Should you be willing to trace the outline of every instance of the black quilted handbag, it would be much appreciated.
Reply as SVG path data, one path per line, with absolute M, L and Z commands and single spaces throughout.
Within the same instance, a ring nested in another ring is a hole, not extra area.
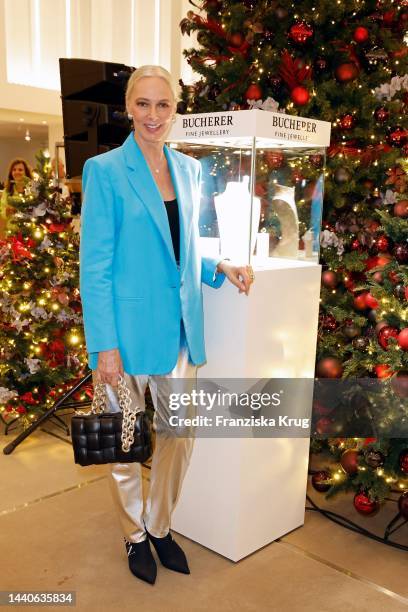
M 85 466 L 97 464 L 116 463 L 145 462 L 152 454 L 152 447 L 150 422 L 144 411 L 138 411 L 132 404 L 130 392 L 126 385 L 124 378 L 120 376 L 118 387 L 118 396 L 121 412 L 102 412 L 106 405 L 106 389 L 104 383 L 97 383 L 94 388 L 94 395 L 91 412 L 77 414 L 71 418 L 71 433 L 75 463 Z

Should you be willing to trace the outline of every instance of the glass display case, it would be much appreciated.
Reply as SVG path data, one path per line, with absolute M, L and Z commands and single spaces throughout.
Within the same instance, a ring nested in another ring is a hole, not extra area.
M 267 268 L 275 263 L 277 258 L 318 261 L 324 183 L 325 151 L 330 142 L 330 123 L 313 119 L 255 109 L 212 113 L 193 114 L 178 116 L 168 139 L 169 146 L 200 160 L 202 171 L 201 198 L 199 223 L 203 254 L 225 256 L 244 264 L 249 263 L 258 268 Z

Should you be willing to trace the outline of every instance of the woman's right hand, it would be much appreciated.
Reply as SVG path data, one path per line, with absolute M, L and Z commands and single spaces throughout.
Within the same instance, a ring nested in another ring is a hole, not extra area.
M 110 385 L 115 388 L 118 384 L 119 376 L 124 376 L 123 366 L 120 354 L 119 349 L 115 348 L 107 351 L 100 351 L 98 355 L 98 362 L 96 372 L 96 382 L 106 383 Z

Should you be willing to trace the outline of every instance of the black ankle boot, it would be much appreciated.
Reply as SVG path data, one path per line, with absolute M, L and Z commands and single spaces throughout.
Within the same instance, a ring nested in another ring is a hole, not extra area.
M 125 544 L 127 552 L 130 571 L 137 577 L 151 584 L 155 583 L 157 572 L 157 566 L 151 550 L 148 538 L 147 537 L 144 541 L 136 543 L 132 542 L 128 542 L 125 538 Z
M 190 571 L 185 554 L 181 548 L 173 539 L 170 532 L 164 537 L 160 538 L 155 537 L 147 532 L 148 536 L 154 547 L 163 566 L 169 569 L 186 574 L 190 574 Z

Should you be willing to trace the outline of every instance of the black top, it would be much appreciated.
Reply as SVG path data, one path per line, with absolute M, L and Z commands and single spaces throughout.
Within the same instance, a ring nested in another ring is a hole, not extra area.
M 175 258 L 178 265 L 180 262 L 180 236 L 179 217 L 179 213 L 177 200 L 176 198 L 170 201 L 164 201 L 168 218 L 169 224 L 172 240 Z

